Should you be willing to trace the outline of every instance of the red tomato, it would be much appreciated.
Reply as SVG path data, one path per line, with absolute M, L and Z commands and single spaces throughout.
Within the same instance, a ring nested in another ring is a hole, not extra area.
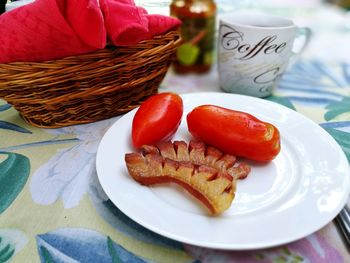
M 176 131 L 181 121 L 183 110 L 183 103 L 181 97 L 174 93 L 161 93 L 152 96 L 142 103 L 134 116 L 132 126 L 132 141 L 134 146 L 138 148 L 146 144 L 154 144 L 159 141 L 166 140 L 170 140 Z
M 260 120 L 250 114 L 221 107 L 212 105 L 202 105 L 192 110 L 187 116 L 187 123 L 189 131 L 194 137 L 199 139 L 210 145 L 214 146 L 226 153 L 227 153 L 257 161 L 269 161 L 275 158 L 280 150 L 280 135 L 278 130 L 274 125 Z

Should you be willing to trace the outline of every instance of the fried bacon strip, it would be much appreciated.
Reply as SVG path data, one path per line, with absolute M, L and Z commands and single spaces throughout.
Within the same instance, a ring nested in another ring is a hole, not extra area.
M 237 160 L 235 156 L 223 153 L 215 147 L 210 146 L 206 146 L 204 142 L 198 141 L 191 141 L 187 146 L 187 143 L 183 141 L 176 141 L 172 142 L 160 142 L 155 146 L 145 145 L 141 148 L 143 155 L 151 153 L 160 154 L 163 158 L 167 158 L 176 161 L 185 161 L 190 162 L 196 165 L 205 165 L 216 169 L 230 175 L 235 179 L 244 179 L 248 175 L 250 171 L 250 167 L 245 163 L 239 163 L 238 166 L 234 166 Z
M 229 208 L 234 198 L 234 194 L 236 189 L 236 181 L 246 177 L 250 171 L 250 167 L 246 164 L 242 163 L 235 165 L 237 159 L 233 156 L 222 153 L 214 147 L 206 146 L 204 143 L 191 141 L 188 146 L 185 141 L 175 141 L 174 143 L 168 142 L 164 142 L 160 143 L 155 146 L 146 145 L 142 147 L 142 153 L 126 153 L 125 158 L 126 164 L 130 175 L 138 182 L 144 185 L 175 182 L 186 189 L 190 193 L 199 200 L 215 215 L 219 214 Z

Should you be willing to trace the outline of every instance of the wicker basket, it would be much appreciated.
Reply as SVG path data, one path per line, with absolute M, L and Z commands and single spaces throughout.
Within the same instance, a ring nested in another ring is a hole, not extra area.
M 146 98 L 151 95 L 157 93 L 159 85 L 167 72 L 177 47 L 180 41 L 180 35 L 178 31 L 171 31 L 166 34 L 141 42 L 135 46 L 125 47 L 110 47 L 88 54 L 68 57 L 57 60 L 37 63 L 19 62 L 4 64 L 0 64 L 0 96 L 15 108 L 29 124 L 40 127 L 54 128 L 78 124 L 88 123 L 112 117 L 127 112 L 136 107 Z

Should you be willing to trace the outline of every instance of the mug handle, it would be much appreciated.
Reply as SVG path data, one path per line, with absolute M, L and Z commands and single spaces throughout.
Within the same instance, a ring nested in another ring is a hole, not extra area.
M 300 46 L 297 51 L 292 50 L 292 55 L 290 59 L 289 67 L 290 67 L 297 62 L 297 61 L 308 45 L 310 41 L 312 34 L 312 32 L 310 28 L 306 27 L 298 27 L 297 30 L 296 36 L 294 42 L 294 49 L 296 41 L 297 40 L 304 37 L 303 42 Z

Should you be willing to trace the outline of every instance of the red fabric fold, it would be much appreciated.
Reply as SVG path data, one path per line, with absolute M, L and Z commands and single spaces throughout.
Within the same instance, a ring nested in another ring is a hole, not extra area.
M 5 13 L 0 16 L 0 63 L 5 63 L 19 61 L 42 61 L 61 58 L 72 55 L 76 55 L 90 52 L 104 47 L 106 43 L 106 32 L 104 26 L 104 20 L 100 9 L 97 0 L 37 0 L 34 2 Z
M 100 0 L 101 4 L 101 8 L 105 19 L 105 24 L 108 36 L 114 45 L 119 46 L 126 46 L 135 44 L 143 40 L 150 39 L 157 35 L 163 34 L 172 29 L 177 27 L 181 24 L 180 20 L 171 17 L 154 14 L 150 15 L 147 12 L 144 8 L 135 6 L 134 1 L 130 0 Z
M 68 56 L 88 53 L 106 47 L 107 34 L 114 45 L 119 46 L 133 45 L 142 40 L 149 39 L 179 26 L 181 22 L 174 18 L 158 15 L 149 15 L 145 9 L 136 6 L 133 0 L 36 0 L 36 1 L 0 15 L 0 63 L 43 61 L 62 58 Z

